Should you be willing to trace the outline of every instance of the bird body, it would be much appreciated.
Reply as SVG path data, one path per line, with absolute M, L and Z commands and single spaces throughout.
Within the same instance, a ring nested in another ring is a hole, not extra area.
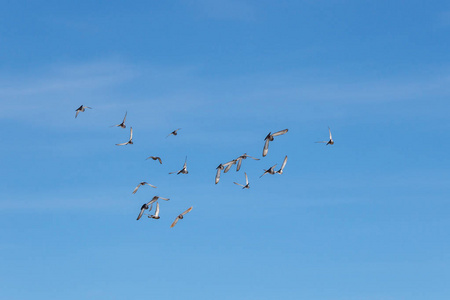
M 168 173 L 171 174 L 177 173 L 177 175 L 180 174 L 188 174 L 187 165 L 187 157 L 186 157 L 184 165 L 182 169 L 178 171 Z
M 122 123 L 115 125 L 109 127 L 117 127 L 126 128 L 125 121 L 126 121 L 127 113 L 126 111 L 126 113 L 122 122 Z
M 146 185 L 148 185 L 154 188 L 158 188 L 156 186 L 152 185 L 147 182 L 140 182 L 137 186 L 132 193 L 135 194 L 141 186 Z
M 149 156 L 146 160 L 150 159 L 157 160 L 158 160 L 161 165 L 162 163 L 162 161 L 160 157 L 154 156 Z
M 170 136 L 171 135 L 177 136 L 175 135 L 179 134 L 176 132 L 179 130 L 181 130 L 181 128 L 179 128 L 173 131 L 168 135 L 167 134 L 166 138 Z
M 76 109 L 76 114 L 75 118 L 77 118 L 77 117 L 80 112 L 84 112 L 86 108 L 93 109 L 90 107 L 86 107 L 88 106 L 81 105 L 80 107 Z
M 288 132 L 288 129 L 284 129 L 284 130 L 279 131 L 272 134 L 271 132 L 266 136 L 264 140 L 265 140 L 265 144 L 263 150 L 263 157 L 265 157 L 266 156 L 268 152 L 269 142 L 274 140 L 274 137 L 277 136 L 282 135 Z
M 266 174 L 270 174 L 272 175 L 276 173 L 276 171 L 274 169 L 277 164 L 274 165 L 268 169 L 266 169 L 268 170 L 264 169 L 263 168 L 264 172 L 260 177 L 260 178 L 264 176 Z
M 186 214 L 191 211 L 193 207 L 192 206 L 185 211 L 179 215 L 177 217 L 171 225 L 170 227 L 172 228 L 177 224 L 178 220 L 183 219 L 185 214 Z

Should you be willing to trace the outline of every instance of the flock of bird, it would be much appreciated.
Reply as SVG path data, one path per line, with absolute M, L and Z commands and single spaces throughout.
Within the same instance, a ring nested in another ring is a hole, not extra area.
M 149 202 L 142 204 L 137 220 L 140 220 L 144 214 L 150 219 L 160 219 L 160 209 L 158 200 L 161 199 L 167 201 L 171 199 L 158 196 L 154 196 Z M 226 163 L 221 163 L 216 169 L 215 184 L 218 184 L 220 180 L 221 172 L 227 173 L 233 165 L 236 165 L 236 171 L 240 170 L 243 160 L 250 158 L 257 161 L 261 159 L 244 154 Z M 285 129 L 273 133 L 269 132 L 265 138 L 265 143 L 263 149 L 262 156 L 265 157 L 268 153 L 269 147 L 269 143 L 273 141 L 275 137 L 283 135 L 287 133 L 289 129 Z M 288 157 L 286 155 L 279 170 L 275 170 L 276 164 L 267 169 L 263 169 L 264 171 L 260 178 L 267 174 L 282 174 L 287 162 Z M 175 226 L 179 220 L 184 218 L 184 216 L 192 210 L 193 206 L 192 206 L 177 216 L 171 225 L 171 228 Z M 168 173 L 170 174 L 188 174 L 187 165 L 187 156 L 181 170 Z M 153 188 L 157 188 L 157 187 L 147 182 L 144 181 L 139 183 L 133 191 L 132 194 L 136 194 L 141 186 L 147 185 Z M 116 144 L 117 146 L 132 145 L 133 131 L 132 127 L 130 127 L 130 136 L 127 142 Z M 250 187 L 247 173 L 244 172 L 245 176 L 245 185 L 235 182 L 233 183 L 240 186 L 244 189 L 249 189 Z M 329 129 L 329 141 L 319 141 L 315 143 L 324 143 L 327 145 L 334 145 L 330 127 Z M 77 108 L 75 118 L 77 118 L 80 112 L 85 112 L 86 108 L 93 109 L 90 107 L 82 105 Z M 126 123 L 127 111 L 124 117 L 120 124 L 109 126 L 114 127 L 126 128 L 125 121 Z M 158 160 L 161 165 L 162 163 L 161 158 L 156 156 L 150 156 L 146 159 Z M 170 133 L 166 138 L 172 135 L 176 136 L 181 128 L 178 128 Z M 145 213 L 146 211 L 151 212 L 154 204 L 156 206 L 154 214 Z

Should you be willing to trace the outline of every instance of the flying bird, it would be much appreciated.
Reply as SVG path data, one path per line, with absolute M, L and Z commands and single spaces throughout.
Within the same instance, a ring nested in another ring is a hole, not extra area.
M 257 158 L 254 158 L 254 157 L 247 155 L 245 152 L 244 154 L 238 157 L 237 160 L 237 164 L 236 171 L 239 171 L 242 163 L 242 159 L 243 160 L 247 158 L 251 158 L 255 160 L 261 160 Z
M 76 114 L 75 118 L 77 118 L 77 117 L 80 112 L 84 112 L 86 108 L 92 109 L 93 108 L 89 107 L 81 105 L 80 107 L 76 109 Z
M 162 161 L 160 157 L 152 156 L 148 156 L 150 157 L 146 158 L 147 161 L 149 159 L 158 160 L 161 165 L 162 163 Z
M 173 227 L 177 224 L 178 220 L 183 219 L 185 214 L 186 214 L 191 211 L 193 207 L 191 205 L 191 207 L 179 215 L 177 217 L 174 221 L 170 227 L 172 228 Z
M 146 185 L 148 185 L 154 188 L 158 188 L 156 186 L 152 185 L 147 182 L 140 182 L 137 186 L 132 193 L 135 194 L 141 186 Z
M 177 173 L 177 175 L 181 173 L 182 174 L 188 174 L 187 167 L 187 155 L 185 161 L 183 168 L 181 170 L 173 172 L 168 173 L 171 174 Z
M 181 128 L 179 128 L 173 131 L 167 136 L 166 137 L 166 138 L 170 136 L 171 135 L 177 136 L 175 135 L 179 134 L 176 132 L 179 130 L 181 130 Z
M 153 201 L 153 198 L 152 200 L 147 203 L 146 203 L 141 206 L 141 210 L 137 218 L 138 221 L 142 216 L 145 210 L 149 209 L 150 211 L 152 206 L 152 204 L 157 200 Z
M 130 144 L 133 144 L 132 140 L 133 132 L 132 127 L 130 127 L 130 136 L 129 141 L 124 143 L 118 144 L 115 145 L 119 146 Z
M 276 173 L 281 174 L 283 174 L 283 170 L 287 162 L 287 158 L 289 157 L 286 156 L 282 164 L 281 168 L 277 171 L 276 172 Z
M 242 188 L 244 189 L 249 189 L 249 185 L 248 178 L 247 174 L 245 173 L 246 184 L 244 185 L 240 184 L 236 182 L 233 183 L 237 185 L 244 187 Z
M 215 178 L 215 184 L 217 184 L 218 183 L 220 179 L 221 171 L 222 170 L 224 169 L 224 166 L 221 164 L 216 168 L 217 170 Z
M 326 143 L 326 145 L 333 145 L 334 143 L 334 141 L 333 141 L 331 132 L 330 127 L 328 127 L 329 131 L 329 140 L 327 141 L 320 141 L 315 143 Z
M 157 201 L 156 206 L 155 213 L 154 215 L 146 214 L 148 217 L 148 218 L 159 219 L 160 219 L 159 214 L 159 204 Z
M 274 169 L 277 164 L 275 164 L 275 165 L 269 168 L 268 170 L 264 169 L 263 168 L 264 172 L 260 177 L 260 178 L 264 176 L 266 174 L 272 174 L 272 175 L 276 173 L 276 171 Z
M 117 127 L 126 128 L 125 121 L 126 121 L 127 113 L 126 111 L 126 113 L 122 122 L 122 123 L 115 125 L 109 126 L 112 127 Z
M 283 135 L 284 134 L 288 132 L 288 129 L 284 129 L 284 130 L 279 131 L 272 134 L 269 131 L 269 133 L 265 138 L 265 142 L 266 140 L 263 150 L 263 156 L 264 158 L 267 154 L 268 153 L 269 141 L 273 141 L 275 136 Z

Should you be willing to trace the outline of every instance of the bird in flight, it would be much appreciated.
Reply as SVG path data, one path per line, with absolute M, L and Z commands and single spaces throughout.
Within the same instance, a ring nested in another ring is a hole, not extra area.
M 155 213 L 154 215 L 146 214 L 148 217 L 148 218 L 159 219 L 160 219 L 159 214 L 159 204 L 157 201 L 156 206 Z
M 243 160 L 247 158 L 251 158 L 255 160 L 261 160 L 257 158 L 254 158 L 254 157 L 247 155 L 245 152 L 244 154 L 238 157 L 237 160 L 237 164 L 236 171 L 239 171 L 242 163 L 242 159 Z
M 266 174 L 272 174 L 272 175 L 276 173 L 276 171 L 274 169 L 277 164 L 275 164 L 275 165 L 269 168 L 268 170 L 264 169 L 263 168 L 264 172 L 260 177 L 260 178 L 264 176 Z
M 80 112 L 84 112 L 86 108 L 92 109 L 93 108 L 89 107 L 81 105 L 80 107 L 76 109 L 76 114 L 75 118 L 77 118 L 77 117 Z
M 182 174 L 188 174 L 187 167 L 187 155 L 185 161 L 183 168 L 181 170 L 173 172 L 168 173 L 171 174 L 177 173 L 177 175 L 181 173 Z
M 193 207 L 192 206 L 185 211 L 179 215 L 177 217 L 171 225 L 170 227 L 172 228 L 177 224 L 178 220 L 183 219 L 185 214 L 186 214 L 191 211 Z
M 159 199 L 166 200 L 166 201 L 170 200 L 169 198 L 165 198 L 157 196 L 154 196 L 149 202 L 144 204 L 141 206 L 141 210 L 139 215 L 137 219 L 138 221 L 141 218 L 145 210 L 149 209 L 149 211 L 151 211 L 153 203 L 157 201 Z
M 161 165 L 162 163 L 162 161 L 160 157 L 152 156 L 148 156 L 150 157 L 146 158 L 147 161 L 149 159 L 158 160 Z
M 217 184 L 218 183 L 220 179 L 221 171 L 222 170 L 224 169 L 224 166 L 221 164 L 216 168 L 217 170 L 215 178 L 215 184 Z
M 146 185 L 148 185 L 154 188 L 158 188 L 156 186 L 152 185 L 147 182 L 140 182 L 137 186 L 132 193 L 135 194 L 141 186 Z
M 126 121 L 127 113 L 126 111 L 126 113 L 122 122 L 122 123 L 115 125 L 109 126 L 112 127 L 117 127 L 126 128 L 125 121 Z
M 129 144 L 133 144 L 132 140 L 133 132 L 132 127 L 130 127 L 130 137 L 128 142 L 117 144 L 115 145 L 120 146 Z
M 243 189 L 249 189 L 249 186 L 248 177 L 246 173 L 243 174 L 245 174 L 246 184 L 244 185 L 240 184 L 236 182 L 233 183 L 235 184 L 243 187 Z
M 283 170 L 286 165 L 287 161 L 287 156 L 285 156 L 285 158 L 280 169 L 277 171 L 276 172 L 276 173 L 281 174 L 283 174 Z
M 264 158 L 267 154 L 268 153 L 269 141 L 273 141 L 275 136 L 283 135 L 284 134 L 288 132 L 288 129 L 284 129 L 284 130 L 279 131 L 272 134 L 269 131 L 269 133 L 265 138 L 265 142 L 266 140 L 263 150 L 263 156 Z
M 173 131 L 168 135 L 167 134 L 166 138 L 170 136 L 171 135 L 177 136 L 175 135 L 179 134 L 176 132 L 179 130 L 181 130 L 181 128 L 179 128 Z
M 333 141 L 331 132 L 330 127 L 328 127 L 329 131 L 329 140 L 327 141 L 320 141 L 315 143 L 326 143 L 326 145 L 333 145 L 334 143 L 334 141 Z

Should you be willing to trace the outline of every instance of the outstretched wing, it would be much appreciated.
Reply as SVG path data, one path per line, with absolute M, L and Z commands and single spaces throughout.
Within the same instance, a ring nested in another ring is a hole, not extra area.
M 142 208 L 139 215 L 138 214 L 137 220 L 139 220 L 142 216 L 145 210 L 146 209 Z
M 265 143 L 263 150 L 263 157 L 265 157 L 267 155 L 268 151 L 269 143 L 269 139 L 267 139 L 266 138 Z
M 187 157 L 186 155 L 184 166 L 183 164 L 183 169 L 187 167 Z
M 123 119 L 123 122 L 121 123 L 125 123 L 127 115 L 127 111 Z
M 178 215 L 177 217 L 171 225 L 170 227 L 173 228 L 177 223 L 179 219 Z
M 245 172 L 246 184 L 247 185 L 250 183 L 248 181 L 248 177 L 246 173 Z
M 184 215 L 183 216 L 192 210 L 193 206 L 192 206 L 189 208 L 180 215 Z
M 141 185 L 142 184 L 138 184 L 138 186 L 134 189 L 132 193 L 135 194 L 138 190 Z
M 146 182 L 145 184 L 146 184 L 154 188 L 158 188 L 157 187 L 153 185 Z
M 247 155 L 245 156 L 253 159 L 256 160 L 260 160 L 260 159 L 252 157 L 252 156 Z
M 277 136 L 282 135 L 288 132 L 288 129 L 284 129 L 284 130 L 279 131 L 272 134 L 272 136 Z
M 314 142 L 317 143 L 328 143 L 328 141 L 317 141 L 319 142 Z
M 244 185 L 234 182 L 233 181 L 234 184 L 244 187 Z
M 328 127 L 329 131 L 329 136 L 330 140 L 332 140 L 332 136 L 331 132 L 330 127 Z
M 287 157 L 288 159 L 287 155 L 284 160 L 280 169 L 280 171 L 284 171 L 283 170 L 287 162 Z
M 130 140 L 131 142 L 133 135 L 133 131 L 131 126 L 130 128 Z
M 158 163 L 162 164 L 162 161 L 160 157 L 156 157 L 156 159 L 160 162 Z
M 233 164 L 228 164 L 230 165 L 227 165 L 225 169 L 224 168 L 224 173 L 227 173 Z
M 243 158 L 242 160 L 242 158 L 238 158 L 237 160 L 237 164 L 236 171 L 239 171 L 242 163 Z
M 126 145 L 129 143 L 127 142 L 124 143 L 116 144 L 118 146 Z
M 219 182 L 221 173 L 221 169 L 219 168 L 217 168 L 217 170 L 215 178 L 215 184 L 217 184 Z
M 159 215 L 159 202 L 156 203 L 156 208 L 154 217 L 158 217 Z
M 158 198 L 163 200 L 167 201 L 171 200 L 168 198 L 158 197 Z
M 76 110 L 76 115 L 75 117 L 76 119 L 80 111 L 79 109 Z

